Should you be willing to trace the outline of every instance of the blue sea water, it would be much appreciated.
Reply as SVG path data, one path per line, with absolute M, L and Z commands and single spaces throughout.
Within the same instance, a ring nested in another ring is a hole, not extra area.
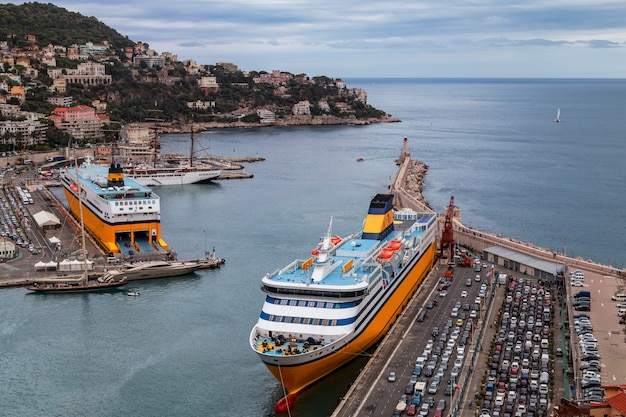
M 370 104 L 397 117 L 402 122 L 370 125 L 218 130 L 197 134 L 198 146 L 217 156 L 263 156 L 266 161 L 245 165 L 255 178 L 181 187 L 154 187 L 162 199 L 163 236 L 184 260 L 214 249 L 227 261 L 222 269 L 201 271 L 192 278 L 133 283 L 129 288 L 142 292 L 140 297 L 125 297 L 123 292 L 60 296 L 27 294 L 23 289 L 0 289 L 0 373 L 6 383 L 0 385 L 0 416 L 230 416 L 235 415 L 270 416 L 283 391 L 248 346 L 249 332 L 257 319 L 264 297 L 259 288 L 261 276 L 309 253 L 325 230 L 332 215 L 335 234 L 346 234 L 360 229 L 371 195 L 385 190 L 396 170 L 394 162 L 407 135 L 412 156 L 429 164 L 424 193 L 433 208 L 441 212 L 453 194 L 467 225 L 620 267 L 624 267 L 625 227 L 625 148 L 622 143 L 626 126 L 626 80 L 501 80 L 347 79 L 348 86 L 365 88 Z M 328 415 L 367 358 L 360 358 L 302 395 L 291 414 L 302 417 Z M 186 152 L 189 144 L 187 135 L 166 135 L 162 139 L 165 150 Z M 561 109 L 561 123 L 554 123 L 557 108 Z

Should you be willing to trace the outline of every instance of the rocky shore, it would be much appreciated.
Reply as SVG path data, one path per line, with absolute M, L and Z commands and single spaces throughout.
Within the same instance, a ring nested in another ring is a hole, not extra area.
M 183 124 L 178 123 L 164 124 L 159 124 L 158 129 L 159 133 L 190 133 L 192 125 L 195 131 L 203 131 L 213 129 L 255 127 L 282 126 L 304 126 L 309 125 L 313 126 L 332 125 L 369 125 L 375 123 L 392 123 L 401 122 L 401 120 L 388 115 L 381 118 L 358 119 L 354 117 L 348 117 L 344 118 L 335 116 L 325 115 L 317 116 L 300 115 L 296 116 L 286 116 L 277 120 L 273 123 L 250 123 L 237 120 L 226 122 L 198 122 Z

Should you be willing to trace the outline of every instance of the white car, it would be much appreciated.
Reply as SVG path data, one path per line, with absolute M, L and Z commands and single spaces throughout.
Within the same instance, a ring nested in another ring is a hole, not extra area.
M 461 298 L 466 298 L 468 294 L 467 291 L 462 291 L 461 294 Z
M 571 286 L 574 287 L 584 287 L 584 285 L 583 281 L 572 281 Z

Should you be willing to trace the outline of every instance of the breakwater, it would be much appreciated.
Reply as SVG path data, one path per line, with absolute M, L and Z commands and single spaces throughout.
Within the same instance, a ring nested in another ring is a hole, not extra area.
M 626 276 L 626 270 L 598 263 L 592 260 L 579 257 L 570 257 L 565 254 L 541 247 L 529 242 L 523 242 L 512 237 L 506 237 L 467 226 L 462 223 L 462 209 L 457 209 L 454 216 L 453 225 L 455 240 L 459 245 L 469 248 L 473 251 L 481 253 L 487 248 L 493 246 L 499 246 L 517 251 L 540 259 L 565 265 L 569 268 L 588 270 L 603 275 L 618 277 Z M 395 178 L 390 187 L 390 192 L 394 193 L 398 204 L 402 207 L 410 207 L 416 210 L 432 210 L 422 194 L 424 180 L 428 167 L 424 163 L 411 159 L 409 155 L 403 155 L 399 160 L 399 168 Z M 445 217 L 445 213 L 439 215 L 439 223 L 441 228 Z

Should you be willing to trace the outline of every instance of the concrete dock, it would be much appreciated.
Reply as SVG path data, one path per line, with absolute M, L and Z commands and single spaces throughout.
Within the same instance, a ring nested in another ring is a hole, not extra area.
M 567 270 L 581 270 L 585 272 L 586 286 L 593 294 L 595 308 L 588 313 L 599 342 L 599 348 L 602 358 L 602 380 L 611 385 L 618 381 L 626 382 L 626 363 L 621 359 L 626 343 L 623 325 L 619 325 L 609 297 L 616 292 L 625 292 L 624 270 L 577 258 L 572 258 L 532 244 L 463 226 L 459 209 L 453 221 L 454 236 L 459 245 L 470 249 L 475 254 L 481 254 L 489 247 L 498 246 L 510 249 L 537 259 L 565 265 L 566 281 L 568 277 Z M 426 301 L 436 298 L 435 288 L 441 274 L 442 265 L 434 268 L 418 290 L 385 338 L 381 341 L 372 357 L 360 373 L 333 413 L 332 417 L 363 415 L 390 415 L 404 390 L 404 383 L 390 384 L 387 380 L 387 374 L 395 365 L 401 369 L 396 374 L 410 375 L 412 371 L 416 346 L 431 337 L 428 333 L 424 334 L 416 320 L 418 313 L 424 310 Z M 581 288 L 570 288 L 567 282 L 554 288 L 552 312 L 554 318 L 551 327 L 554 346 L 562 347 L 564 358 L 555 358 L 552 377 L 553 395 L 545 415 L 550 415 L 563 399 L 576 399 L 576 391 L 572 391 L 580 382 L 577 337 L 570 323 L 575 314 L 570 304 L 571 292 Z M 471 350 L 472 362 L 463 364 L 463 370 L 469 374 L 460 390 L 451 397 L 444 397 L 449 404 L 443 416 L 477 417 L 481 409 L 474 401 L 475 395 L 483 389 L 488 368 L 487 361 L 489 353 L 482 351 L 483 345 L 490 346 L 497 330 L 493 324 L 498 315 L 498 309 L 505 297 L 506 286 L 493 285 L 488 306 L 479 317 Z M 406 154 L 400 156 L 397 175 L 389 188 L 399 206 L 422 210 L 431 209 L 421 193 L 427 166 Z M 499 271 L 515 277 L 524 278 L 524 274 L 496 265 Z M 462 273 L 472 277 L 472 268 L 457 268 Z M 442 229 L 445 215 L 441 214 L 440 223 Z M 575 341 L 571 346 L 569 340 Z

